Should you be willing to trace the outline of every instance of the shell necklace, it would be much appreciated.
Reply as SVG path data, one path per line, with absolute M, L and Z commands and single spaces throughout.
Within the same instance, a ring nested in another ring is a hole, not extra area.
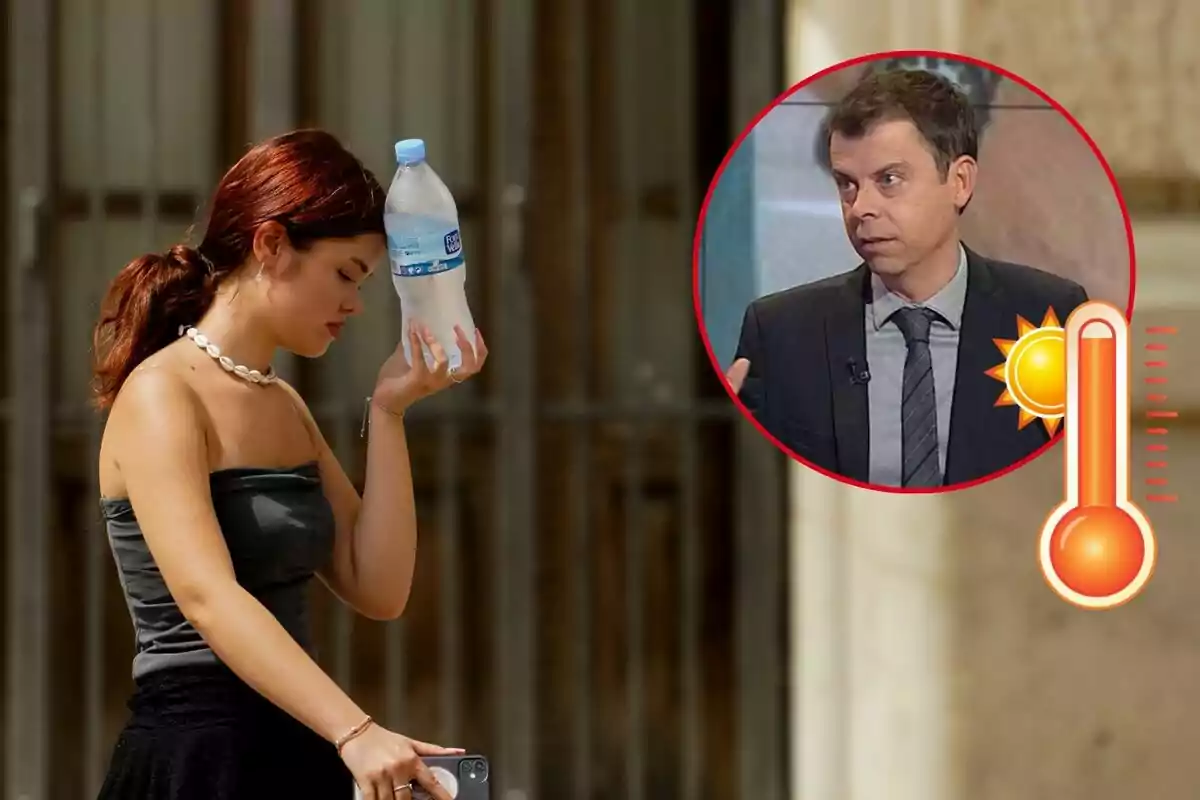
M 192 342 L 220 364 L 224 370 L 248 382 L 265 386 L 274 383 L 278 377 L 273 368 L 269 367 L 265 374 L 255 369 L 251 369 L 239 364 L 235 364 L 229 357 L 222 355 L 220 349 L 195 327 L 187 326 L 180 326 L 180 335 L 189 338 Z

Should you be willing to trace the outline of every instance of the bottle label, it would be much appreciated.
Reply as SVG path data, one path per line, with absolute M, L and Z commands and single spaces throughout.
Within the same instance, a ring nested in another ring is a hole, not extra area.
M 393 275 L 405 277 L 430 275 L 448 271 L 463 265 L 464 261 L 460 229 L 454 228 L 441 233 L 431 233 L 398 237 L 388 236 L 388 246 Z

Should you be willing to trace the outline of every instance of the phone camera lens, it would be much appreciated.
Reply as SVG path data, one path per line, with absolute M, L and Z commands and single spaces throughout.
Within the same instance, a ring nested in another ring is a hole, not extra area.
M 488 777 L 488 765 L 486 761 L 482 759 L 466 759 L 461 764 L 461 774 L 463 778 L 469 781 L 480 783 L 485 782 Z

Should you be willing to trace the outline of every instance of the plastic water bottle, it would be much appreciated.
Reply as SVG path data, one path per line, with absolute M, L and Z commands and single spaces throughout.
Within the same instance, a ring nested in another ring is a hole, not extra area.
M 387 195 L 384 218 L 394 287 L 400 299 L 405 331 L 410 320 L 429 327 L 446 352 L 451 368 L 458 367 L 462 361 L 454 328 L 459 325 L 473 344 L 475 327 L 465 294 L 466 266 L 456 204 L 448 188 L 426 161 L 425 142 L 419 138 L 396 142 L 395 153 L 398 167 Z M 405 355 L 409 363 L 414 363 L 407 334 L 404 338 Z M 426 362 L 432 366 L 433 360 L 428 347 L 423 346 Z

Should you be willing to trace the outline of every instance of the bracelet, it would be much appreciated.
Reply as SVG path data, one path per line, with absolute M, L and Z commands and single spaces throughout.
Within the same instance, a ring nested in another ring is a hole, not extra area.
M 346 744 L 364 732 L 373 722 L 372 717 L 368 715 L 359 723 L 335 742 L 336 750 L 340 757 L 342 750 Z
M 370 422 L 370 410 L 372 403 L 372 396 L 369 396 L 365 399 L 363 416 L 360 431 L 360 438 L 365 438 Z M 404 416 L 404 412 L 395 412 L 381 405 L 376 405 L 381 411 L 399 419 L 403 420 Z

